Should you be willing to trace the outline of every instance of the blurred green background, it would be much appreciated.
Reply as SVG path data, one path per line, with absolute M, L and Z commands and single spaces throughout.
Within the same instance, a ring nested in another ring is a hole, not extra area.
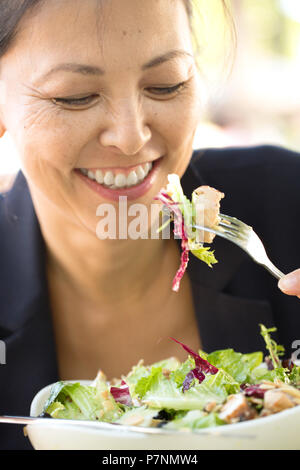
M 201 23 L 207 25 L 208 44 L 216 43 L 216 48 L 207 52 L 213 58 L 209 81 L 213 83 L 207 108 L 203 117 L 203 122 L 197 133 L 195 147 L 212 146 L 251 145 L 266 143 L 281 145 L 300 151 L 300 0 L 233 0 L 226 2 L 231 9 L 236 31 L 236 48 L 233 68 L 230 74 L 226 73 L 226 62 L 223 70 L 224 80 L 220 80 L 222 73 L 220 66 L 223 56 L 227 57 L 226 48 L 234 48 L 229 38 L 224 42 L 224 35 L 219 19 L 216 28 L 210 29 L 216 18 L 220 18 L 221 0 L 200 0 L 195 2 L 201 7 L 203 2 L 210 8 L 206 19 L 200 15 L 197 31 L 200 56 L 203 40 Z M 206 58 L 201 67 L 205 69 Z M 227 71 L 231 65 L 227 62 Z M 224 28 L 228 27 L 228 21 Z

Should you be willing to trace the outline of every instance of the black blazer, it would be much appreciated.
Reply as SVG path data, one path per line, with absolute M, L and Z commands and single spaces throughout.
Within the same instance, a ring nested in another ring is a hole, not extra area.
M 0 197 L 0 338 L 6 344 L 6 364 L 0 365 L 0 413 L 10 415 L 28 415 L 32 398 L 41 388 L 59 379 L 45 272 L 45 248 L 27 184 L 23 174 L 19 172 L 11 190 Z M 261 237 L 274 264 L 285 273 L 300 267 L 300 246 L 298 233 L 300 229 L 300 155 L 280 148 L 266 146 L 253 148 L 212 149 L 194 152 L 191 162 L 182 180 L 184 191 L 188 196 L 199 185 L 207 184 L 226 193 L 222 202 L 222 213 L 235 216 L 252 226 Z M 204 351 L 230 347 L 242 352 L 264 350 L 264 345 L 259 333 L 259 323 L 279 328 L 277 339 L 290 353 L 293 340 L 300 339 L 300 300 L 283 294 L 278 290 L 276 279 L 233 244 L 217 237 L 213 244 L 218 263 L 211 269 L 191 255 L 188 270 L 192 285 L 196 316 Z M 28 440 L 24 438 L 21 427 L 0 424 L 0 449 L 20 449 L 31 448 Z

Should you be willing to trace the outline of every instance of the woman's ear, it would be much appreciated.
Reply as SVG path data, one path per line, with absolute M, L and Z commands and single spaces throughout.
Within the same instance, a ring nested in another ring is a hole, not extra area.
M 6 101 L 6 85 L 4 81 L 2 80 L 0 80 L 0 138 L 5 134 L 6 130 L 3 120 L 3 109 L 2 109 Z
M 1 121 L 1 118 L 0 121 L 0 138 L 5 134 L 6 130 L 4 126 Z

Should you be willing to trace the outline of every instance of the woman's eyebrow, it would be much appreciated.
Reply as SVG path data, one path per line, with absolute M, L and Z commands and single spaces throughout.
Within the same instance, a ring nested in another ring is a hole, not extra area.
M 55 73 L 60 71 L 64 71 L 73 73 L 77 73 L 83 75 L 89 75 L 100 76 L 105 74 L 105 70 L 97 66 L 93 66 L 85 64 L 71 63 L 63 63 L 57 65 L 40 77 L 38 78 L 37 83 L 38 84 L 48 79 Z M 143 65 L 142 65 L 141 69 L 144 70 L 160 65 L 172 59 L 180 57 L 189 57 L 193 58 L 193 55 L 183 50 L 172 50 L 163 54 L 152 59 Z
M 149 68 L 157 66 L 172 59 L 174 59 L 180 57 L 189 57 L 193 58 L 194 56 L 186 51 L 182 50 L 171 50 L 162 55 L 156 57 L 152 59 L 148 62 L 142 66 L 142 70 L 145 70 Z
M 48 79 L 54 74 L 60 71 L 63 71 L 85 75 L 95 75 L 97 76 L 105 74 L 104 70 L 96 66 L 92 66 L 84 64 L 70 63 L 63 63 L 57 65 L 41 76 L 40 76 L 36 82 L 36 85 L 40 85 L 40 84 Z

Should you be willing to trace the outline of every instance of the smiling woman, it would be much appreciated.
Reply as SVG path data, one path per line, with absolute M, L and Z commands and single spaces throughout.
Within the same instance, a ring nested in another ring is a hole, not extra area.
M 6 0 L 0 4 L 0 77 L 6 91 L 5 100 L 0 105 L 0 135 L 9 132 L 15 144 L 21 161 L 21 169 L 11 190 L 0 198 L 0 292 L 1 298 L 0 337 L 7 345 L 7 363 L 0 371 L 1 388 L 0 400 L 4 413 L 26 415 L 35 390 L 60 379 L 91 379 L 100 367 L 108 372 L 109 379 L 127 372 L 142 356 L 148 364 L 176 354 L 169 336 L 179 338 L 196 350 L 200 347 L 209 350 L 229 346 L 251 351 L 257 347 L 257 323 L 282 322 L 281 311 L 285 312 L 284 328 L 279 328 L 281 344 L 288 345 L 299 325 L 293 301 L 281 293 L 235 249 L 217 242 L 219 265 L 211 270 L 192 261 L 178 293 L 171 291 L 172 280 L 180 262 L 178 240 L 146 237 L 151 232 L 152 217 L 140 231 L 140 238 L 98 239 L 99 207 L 110 204 L 117 216 L 118 229 L 122 229 L 125 221 L 119 206 L 120 197 L 128 203 L 128 213 L 139 203 L 150 215 L 154 199 L 167 182 L 167 175 L 176 173 L 181 179 L 184 193 L 189 196 L 195 188 L 203 184 L 213 186 L 226 194 L 224 212 L 238 216 L 255 227 L 273 250 L 272 257 L 281 269 L 291 267 L 296 251 L 286 250 L 283 259 L 280 229 L 275 238 L 266 218 L 252 211 L 261 201 L 270 214 L 288 205 L 292 211 L 297 205 L 294 188 L 298 185 L 299 158 L 287 151 L 270 148 L 193 152 L 193 141 L 203 107 L 202 70 L 197 67 L 192 29 L 192 2 L 181 0 L 86 0 L 16 1 Z M 5 430 L 1 444 L 5 449 L 26 446 L 14 430 Z M 287 195 L 273 205 L 271 194 L 282 194 L 281 185 L 289 187 Z M 286 231 L 291 224 L 289 219 L 282 225 Z M 257 186 L 255 193 L 249 182 L 254 180 Z M 201 9 L 207 2 L 194 2 Z M 288 172 L 282 172 L 283 158 Z M 186 356 L 176 350 L 179 360 Z M 263 186 L 268 180 L 268 192 Z

